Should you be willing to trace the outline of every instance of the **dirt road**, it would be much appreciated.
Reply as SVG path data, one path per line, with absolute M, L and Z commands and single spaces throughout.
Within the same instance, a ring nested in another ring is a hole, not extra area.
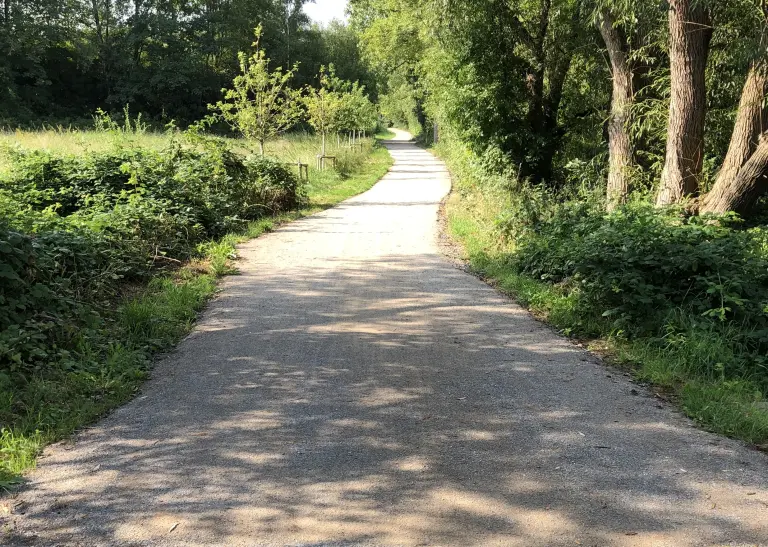
M 243 250 L 242 275 L 231 277 L 194 332 L 173 355 L 159 363 L 141 396 L 77 438 L 74 444 L 51 447 L 32 476 L 8 543 L 43 545 L 431 545 L 482 546 L 768 544 L 768 457 L 737 443 L 693 428 L 681 415 L 534 320 L 519 307 L 442 258 L 436 245 L 438 205 L 451 186 L 443 164 L 411 143 L 388 143 L 396 164 L 390 173 L 368 193 L 247 244 Z

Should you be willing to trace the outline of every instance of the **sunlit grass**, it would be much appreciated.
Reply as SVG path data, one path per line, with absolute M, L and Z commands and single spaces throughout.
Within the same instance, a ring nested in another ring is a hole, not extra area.
M 381 129 L 377 134 L 376 132 L 375 138 L 381 140 L 391 140 L 395 138 L 396 134 L 390 130 L 388 129 Z

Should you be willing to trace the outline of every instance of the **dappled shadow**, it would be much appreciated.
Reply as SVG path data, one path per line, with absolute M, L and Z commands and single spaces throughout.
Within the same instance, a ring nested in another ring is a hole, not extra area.
M 13 541 L 38 543 L 228 545 L 574 545 L 634 544 L 675 545 L 768 541 L 766 458 L 735 443 L 688 427 L 688 422 L 547 329 L 482 283 L 445 263 L 434 251 L 434 213 L 446 181 L 424 182 L 406 197 L 391 190 L 401 183 L 389 178 L 379 188 L 341 207 L 293 224 L 244 247 L 243 275 L 227 279 L 224 292 L 176 353 L 160 363 L 142 396 L 84 434 L 74 448 L 59 447 L 46 459 L 23 498 L 30 502 Z

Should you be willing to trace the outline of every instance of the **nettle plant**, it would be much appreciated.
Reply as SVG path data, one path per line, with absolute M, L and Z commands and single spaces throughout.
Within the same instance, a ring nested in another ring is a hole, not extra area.
M 271 72 L 269 68 L 270 60 L 260 45 L 263 30 L 261 25 L 255 29 L 254 53 L 250 56 L 243 52 L 239 53 L 240 74 L 234 78 L 232 89 L 222 89 L 225 99 L 214 105 L 209 105 L 209 109 L 216 111 L 232 127 L 238 131 L 246 138 L 258 141 L 261 155 L 265 156 L 265 143 L 294 126 L 302 115 L 299 92 L 290 88 L 288 84 L 298 70 L 298 63 L 285 72 L 280 66 Z

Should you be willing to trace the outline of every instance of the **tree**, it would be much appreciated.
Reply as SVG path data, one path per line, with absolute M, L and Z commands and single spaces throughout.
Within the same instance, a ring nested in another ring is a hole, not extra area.
M 657 205 L 666 205 L 676 203 L 698 191 L 704 156 L 704 127 L 706 111 L 706 86 L 705 75 L 712 29 L 709 12 L 700 0 L 669 0 L 668 16 L 669 20 L 671 95 L 669 111 L 668 132 L 665 163 L 657 196 Z
M 629 191 L 630 170 L 633 165 L 633 151 L 628 128 L 630 109 L 634 100 L 633 75 L 628 56 L 628 45 L 610 9 L 604 7 L 598 17 L 598 25 L 607 49 L 612 69 L 612 94 L 608 125 L 609 168 L 606 194 L 608 210 L 625 201 Z
M 243 52 L 239 52 L 240 74 L 233 80 L 233 88 L 223 90 L 226 99 L 209 108 L 218 110 L 223 118 L 233 127 L 240 131 L 244 137 L 259 141 L 261 156 L 265 155 L 265 142 L 293 126 L 301 115 L 297 94 L 287 86 L 298 68 L 298 64 L 284 73 L 281 67 L 270 72 L 269 67 L 270 60 L 259 44 L 264 29 L 260 26 L 255 29 L 256 40 L 253 44 L 254 52 L 250 57 Z
M 350 5 L 351 28 L 360 34 L 360 43 L 364 53 L 364 58 L 379 75 L 380 81 L 376 89 L 376 97 L 382 108 L 382 113 L 393 121 L 406 127 L 415 135 L 420 133 L 426 121 L 425 89 L 421 82 L 426 72 L 422 63 L 430 40 L 423 34 L 428 33 L 433 24 L 429 1 L 389 0 L 351 0 Z
M 768 90 L 768 62 L 766 58 L 765 45 L 768 32 L 768 6 L 761 4 L 761 20 L 754 22 L 760 29 L 755 50 L 758 56 L 751 60 L 743 88 L 729 145 L 727 152 L 712 189 L 701 199 L 700 212 L 721 213 L 732 211 L 747 213 L 754 206 L 761 195 L 768 191 L 766 176 L 768 172 L 768 145 L 765 141 L 765 133 L 768 128 L 768 119 L 765 108 L 766 94 Z
M 322 136 L 322 144 L 321 155 L 326 156 L 326 139 L 328 134 L 338 130 L 338 113 L 342 105 L 340 93 L 334 90 L 334 74 L 332 66 L 326 67 L 322 66 L 318 75 L 318 88 L 307 87 L 302 101 L 307 111 L 309 124 Z
M 359 36 L 350 26 L 335 19 L 321 30 L 324 59 L 327 64 L 333 64 L 336 74 L 340 79 L 351 82 L 358 82 L 365 87 L 369 94 L 373 97 L 377 97 L 377 84 L 375 76 L 371 71 L 367 63 L 362 57 L 361 45 Z
M 554 161 L 565 133 L 560 117 L 564 91 L 574 58 L 582 48 L 580 42 L 584 35 L 584 12 L 582 0 L 550 0 L 522 1 L 476 0 L 468 1 L 448 0 L 444 2 L 433 0 L 434 11 L 442 4 L 445 15 L 436 21 L 442 48 L 455 68 L 441 77 L 452 88 L 472 88 L 473 93 L 461 94 L 463 105 L 453 103 L 443 117 L 448 120 L 460 120 L 466 137 L 472 134 L 484 142 L 478 149 L 492 144 L 506 154 L 522 176 L 537 182 L 555 182 Z M 483 94 L 483 105 L 473 107 L 466 103 L 475 100 L 478 93 Z M 468 120 L 467 109 L 472 109 L 474 120 Z

